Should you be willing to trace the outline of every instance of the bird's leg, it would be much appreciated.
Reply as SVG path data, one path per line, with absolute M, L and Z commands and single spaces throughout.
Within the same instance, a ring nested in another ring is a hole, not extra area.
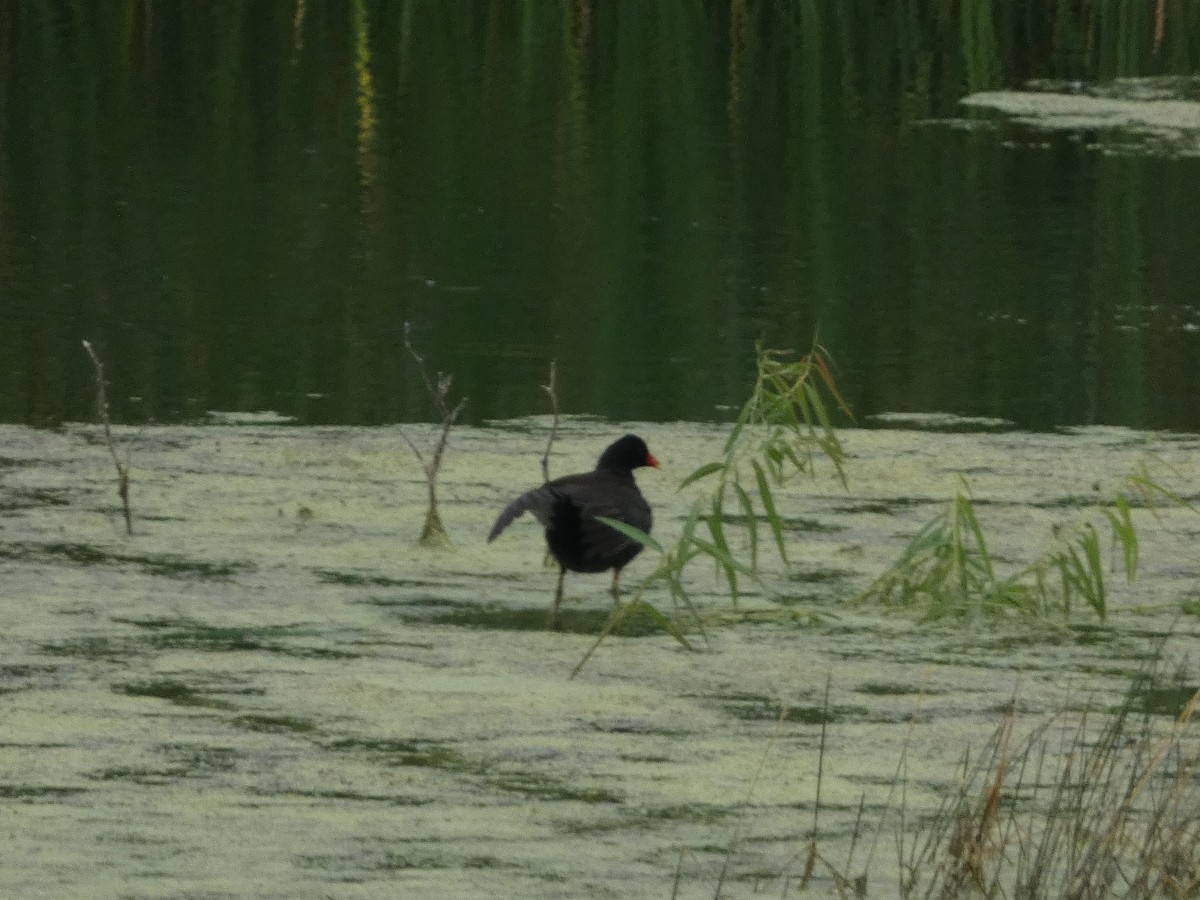
M 566 569 L 560 566 L 560 572 L 558 577 L 556 590 L 553 602 L 547 618 L 547 628 L 557 630 L 559 626 L 558 619 L 558 612 L 560 604 L 562 600 L 565 575 Z
M 613 574 L 613 578 L 611 590 L 614 606 L 620 606 L 620 568 L 615 568 Z

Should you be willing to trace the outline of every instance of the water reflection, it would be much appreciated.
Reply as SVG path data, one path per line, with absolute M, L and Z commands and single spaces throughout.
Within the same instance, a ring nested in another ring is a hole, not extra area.
M 870 3 L 599 7 L 584 3 L 535 9 L 459 3 L 453 10 L 355 0 L 348 7 L 307 0 L 284 7 L 221 11 L 142 4 L 57 13 L 33 3 L 0 24 L 0 361 L 0 420 L 46 423 L 90 417 L 89 368 L 78 341 L 91 338 L 108 362 L 119 419 L 179 420 L 215 409 L 274 409 L 305 422 L 375 422 L 430 418 L 422 388 L 402 351 L 402 322 L 411 319 L 433 365 L 456 373 L 474 421 L 542 411 L 546 365 L 557 357 L 564 408 L 626 419 L 715 419 L 741 400 L 751 374 L 754 339 L 803 348 L 817 333 L 839 362 L 846 395 L 858 413 L 934 411 L 1001 417 L 1035 429 L 1082 421 L 1197 429 L 1199 245 L 1192 219 L 1200 201 L 1195 159 L 1102 155 L 1083 133 L 1048 137 L 956 106 L 967 90 L 1018 84 L 1028 76 L 1083 80 L 1195 70 L 1197 50 L 1170 21 L 1085 19 L 1026 5 L 963 4 L 952 20 L 942 4 L 914 3 L 893 17 Z

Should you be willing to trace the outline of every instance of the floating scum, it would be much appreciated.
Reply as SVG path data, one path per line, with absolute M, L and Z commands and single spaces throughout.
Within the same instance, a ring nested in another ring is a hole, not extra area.
M 544 630 L 543 570 L 530 564 L 528 540 L 482 541 L 513 484 L 535 484 L 547 423 L 540 419 L 456 428 L 441 487 L 441 512 L 456 549 L 425 548 L 405 532 L 427 512 L 427 480 L 394 428 L 307 428 L 266 425 L 153 426 L 138 433 L 138 527 L 129 538 L 96 425 L 43 430 L 0 425 L 0 587 L 0 691 L 5 739 L 0 744 L 0 813 L 9 825 L 0 870 L 0 897 L 209 896 L 520 898 L 668 897 L 683 854 L 681 896 L 711 896 L 734 834 L 741 834 L 724 886 L 733 898 L 786 874 L 811 833 L 824 684 L 831 677 L 819 852 L 843 869 L 862 799 L 864 828 L 887 826 L 870 865 L 869 896 L 886 896 L 897 870 L 886 799 L 907 742 L 909 822 L 933 812 L 961 778 L 955 761 L 994 728 L 1017 688 L 1023 716 L 1119 704 L 1152 636 L 1162 636 L 1168 659 L 1195 653 L 1200 617 L 1181 613 L 1196 584 L 1193 512 L 1165 502 L 1144 537 L 1138 581 L 1111 591 L 1108 618 L 1039 629 L 1001 620 L 981 628 L 844 605 L 889 565 L 958 484 L 956 467 L 970 465 L 972 492 L 997 567 L 1029 557 L 1062 518 L 1151 455 L 1195 483 L 1197 439 L 1094 428 L 1059 434 L 934 434 L 914 429 L 844 431 L 850 489 L 831 476 L 772 488 L 789 564 L 763 552 L 761 572 L 778 593 L 747 587 L 742 612 L 817 611 L 801 628 L 781 615 L 752 623 L 723 619 L 704 655 L 678 652 L 667 634 L 610 640 L 576 681 L 565 680 L 586 638 Z M 625 425 L 686 468 L 723 453 L 728 426 L 640 423 Z M 669 549 L 709 491 L 703 478 L 680 493 L 669 476 L 641 478 L 658 537 Z M 555 458 L 567 472 L 589 468 L 614 431 L 612 423 L 565 419 Z M 689 568 L 683 581 L 701 611 L 729 611 L 730 596 L 710 564 Z M 745 549 L 748 529 L 726 517 L 731 551 Z M 628 585 L 654 567 L 644 552 L 623 573 Z M 416 441 L 436 440 L 437 425 L 405 427 Z M 758 479 L 746 461 L 748 495 Z M 113 426 L 118 441 L 138 430 Z

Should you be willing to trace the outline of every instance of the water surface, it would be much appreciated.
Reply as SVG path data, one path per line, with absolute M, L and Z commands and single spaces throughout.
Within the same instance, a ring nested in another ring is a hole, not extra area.
M 1161 19 L 1026 3 L 951 5 L 923 0 L 886 15 L 877 4 L 658 4 L 617 9 L 586 3 L 526 6 L 304 1 L 232 9 L 148 4 L 17 5 L 0 22 L 0 420 L 43 424 L 91 417 L 90 371 L 78 341 L 90 338 L 110 365 L 115 413 L 121 422 L 192 420 L 210 410 L 276 410 L 310 424 L 365 424 L 430 419 L 427 397 L 401 342 L 406 321 L 434 367 L 455 373 L 473 423 L 546 411 L 539 386 L 555 356 L 566 410 L 636 420 L 722 420 L 746 395 L 755 339 L 804 349 L 817 334 L 834 356 L 857 415 L 917 411 L 1000 417 L 1037 430 L 1078 423 L 1197 430 L 1197 413 L 1200 160 L 1132 139 L 1114 156 L 1101 126 L 1050 134 L 958 105 L 968 94 L 1049 78 L 1090 91 L 1119 77 L 1189 75 L 1200 67 L 1188 10 L 1160 4 Z
M 997 725 L 1015 694 L 1019 729 L 1115 705 L 1157 640 L 1178 664 L 1196 646 L 1194 512 L 1136 509 L 1144 567 L 1137 583 L 1110 582 L 1112 617 L 1041 626 L 991 623 L 940 626 L 847 604 L 968 476 L 998 564 L 1012 567 L 1044 550 L 1056 524 L 1070 524 L 1143 462 L 1178 485 L 1195 481 L 1196 438 L 1167 440 L 1124 429 L 1086 429 L 1067 435 L 848 431 L 849 491 L 824 470 L 781 494 L 792 566 L 766 565 L 768 590 L 749 591 L 736 611 L 706 565 L 688 575 L 694 599 L 709 618 L 709 644 L 695 654 L 653 629 L 607 640 L 575 681 L 568 679 L 610 606 L 604 576 L 570 578 L 562 633 L 541 627 L 554 583 L 535 524 L 520 521 L 491 546 L 483 541 L 496 509 L 520 487 L 536 483 L 547 422 L 523 420 L 455 431 L 441 485 L 452 550 L 417 548 L 425 492 L 419 470 L 394 428 L 300 428 L 257 424 L 117 430 L 132 452 L 135 535 L 123 535 L 109 459 L 94 427 L 0 427 L 0 571 L 5 597 L 0 614 L 0 804 L 9 834 L 0 865 L 0 895 L 70 897 L 669 897 L 682 853 L 682 897 L 709 897 L 732 844 L 725 897 L 773 894 L 798 873 L 811 829 L 822 721 L 829 721 L 819 839 L 822 854 L 843 866 L 861 801 L 868 830 L 883 835 L 868 865 L 870 896 L 892 896 L 897 799 L 889 794 L 901 753 L 908 747 L 907 822 L 929 812 L 957 781 L 957 760 Z M 665 542 L 678 536 L 690 499 L 674 490 L 681 476 L 718 450 L 724 434 L 714 426 L 637 424 L 664 467 L 638 474 Z M 575 419 L 566 423 L 551 464 L 555 474 L 589 467 L 615 426 Z M 653 565 L 643 557 L 625 573 L 631 586 Z

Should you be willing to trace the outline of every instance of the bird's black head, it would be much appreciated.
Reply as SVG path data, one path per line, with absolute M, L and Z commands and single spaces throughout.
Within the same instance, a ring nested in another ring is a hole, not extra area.
M 644 440 L 635 435 L 628 434 L 616 441 L 604 450 L 597 464 L 597 469 L 604 469 L 621 472 L 628 472 L 640 467 L 646 466 L 659 467 L 659 462 L 650 452 Z

